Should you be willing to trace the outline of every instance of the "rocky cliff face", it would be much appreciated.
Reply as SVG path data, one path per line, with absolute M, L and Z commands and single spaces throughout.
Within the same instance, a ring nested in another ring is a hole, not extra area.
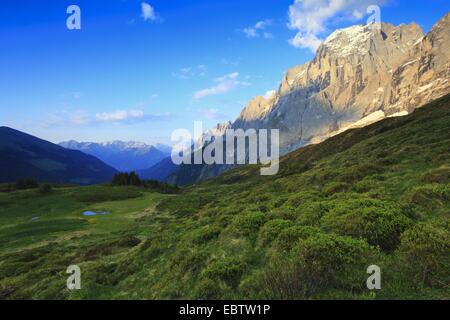
M 328 137 L 351 127 L 365 125 L 386 117 L 410 113 L 416 108 L 449 92 L 450 64 L 450 13 L 437 23 L 426 36 L 417 24 L 395 26 L 388 24 L 382 24 L 380 29 L 360 25 L 336 31 L 327 38 L 318 50 L 315 59 L 303 65 L 292 68 L 285 75 L 277 92 L 269 98 L 257 97 L 251 101 L 234 124 L 232 128 L 272 128 L 281 130 L 281 152 L 284 154 L 305 145 L 322 141 Z
M 450 14 L 446 14 L 426 36 L 417 24 L 394 26 L 390 24 L 381 24 L 380 29 L 367 25 L 359 25 L 336 31 L 328 37 L 319 48 L 314 59 L 303 65 L 297 66 L 287 71 L 277 91 L 265 96 L 252 99 L 231 127 L 235 129 L 263 128 L 280 130 L 280 151 L 282 155 L 308 144 L 321 142 L 329 137 L 351 128 L 364 126 L 387 117 L 405 115 L 425 104 L 450 92 Z M 224 171 L 206 166 L 200 170 L 202 176 L 188 174 L 191 183 L 202 178 L 212 176 L 208 172 Z M 189 166 L 183 166 L 171 177 L 170 182 L 178 183 L 178 177 L 187 175 L 185 171 L 190 170 Z

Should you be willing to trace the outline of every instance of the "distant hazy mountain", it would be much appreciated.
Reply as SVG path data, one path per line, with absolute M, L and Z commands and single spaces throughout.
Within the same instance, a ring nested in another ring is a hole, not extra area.
M 171 151 L 171 147 L 160 144 L 154 146 L 139 142 L 128 142 L 118 141 L 102 143 L 82 142 L 72 141 L 62 142 L 59 145 L 67 149 L 78 150 L 96 157 L 120 171 L 137 171 L 149 168 L 151 167 L 169 155 Z
M 158 144 L 153 145 L 154 147 L 163 153 L 167 156 L 171 154 L 172 150 L 172 147 L 167 145 L 161 144 L 158 143 Z
M 278 89 L 263 97 L 259 96 L 252 99 L 235 122 L 231 125 L 231 129 L 280 129 L 280 151 L 282 155 L 304 146 L 317 143 L 348 129 L 365 126 L 388 117 L 406 115 L 425 104 L 450 92 L 450 13 L 435 24 L 428 34 L 425 34 L 417 24 L 402 24 L 398 26 L 383 23 L 379 29 L 366 25 L 358 25 L 336 31 L 327 38 L 318 49 L 315 58 L 311 61 L 288 70 L 282 80 Z M 186 184 L 202 180 L 218 174 L 233 167 L 224 165 L 181 165 L 167 181 L 177 184 Z
M 33 178 L 43 182 L 63 183 L 86 184 L 92 184 L 110 181 L 112 177 L 117 171 L 93 156 L 74 150 L 69 150 L 57 145 L 22 132 L 6 127 L 0 127 L 0 182 L 13 182 L 21 178 Z
M 173 162 L 170 156 L 169 156 L 148 169 L 138 171 L 140 178 L 148 180 L 152 180 L 165 181 L 177 168 L 177 167 Z

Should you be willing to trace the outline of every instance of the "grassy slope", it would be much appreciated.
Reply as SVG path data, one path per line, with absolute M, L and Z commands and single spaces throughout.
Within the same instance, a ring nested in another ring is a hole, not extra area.
M 104 187 L 72 188 L 57 190 L 49 196 L 38 195 L 34 190 L 0 195 L 0 298 L 151 298 L 354 298 L 361 299 L 384 298 L 450 298 L 449 224 L 450 202 L 450 98 L 446 97 L 420 109 L 410 116 L 385 120 L 365 128 L 346 132 L 319 145 L 311 146 L 290 154 L 282 160 L 279 174 L 273 177 L 261 177 L 257 166 L 237 169 L 199 185 L 187 188 L 182 194 L 174 196 L 156 194 L 137 189 Z M 82 290 L 73 293 L 65 289 L 66 267 L 77 263 L 82 269 Z M 365 288 L 366 267 L 377 263 L 382 269 L 382 291 L 370 292 Z M 111 211 L 112 215 L 84 219 L 80 213 L 86 209 Z M 31 216 L 41 216 L 40 222 L 30 222 Z

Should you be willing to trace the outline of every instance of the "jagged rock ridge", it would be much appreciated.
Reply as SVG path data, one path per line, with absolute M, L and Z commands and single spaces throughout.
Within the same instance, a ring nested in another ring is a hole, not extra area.
M 277 92 L 268 99 L 257 97 L 252 100 L 233 124 L 233 128 L 277 128 L 281 130 L 281 152 L 285 154 L 307 144 L 320 142 L 332 135 L 351 127 L 358 122 L 362 125 L 390 116 L 410 113 L 416 108 L 449 92 L 450 64 L 450 14 L 446 14 L 426 36 L 417 24 L 395 26 L 388 24 L 381 24 L 381 29 L 360 25 L 338 30 L 329 36 L 319 48 L 315 58 L 310 62 L 290 69 L 285 75 Z

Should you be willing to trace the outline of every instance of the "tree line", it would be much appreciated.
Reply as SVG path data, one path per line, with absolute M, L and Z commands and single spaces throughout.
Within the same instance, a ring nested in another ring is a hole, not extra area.
M 114 186 L 129 186 L 144 187 L 144 188 L 156 190 L 162 193 L 176 193 L 180 191 L 179 187 L 155 180 L 141 180 L 139 176 L 136 172 L 132 172 L 128 173 L 127 172 L 123 172 L 114 175 L 111 184 Z

